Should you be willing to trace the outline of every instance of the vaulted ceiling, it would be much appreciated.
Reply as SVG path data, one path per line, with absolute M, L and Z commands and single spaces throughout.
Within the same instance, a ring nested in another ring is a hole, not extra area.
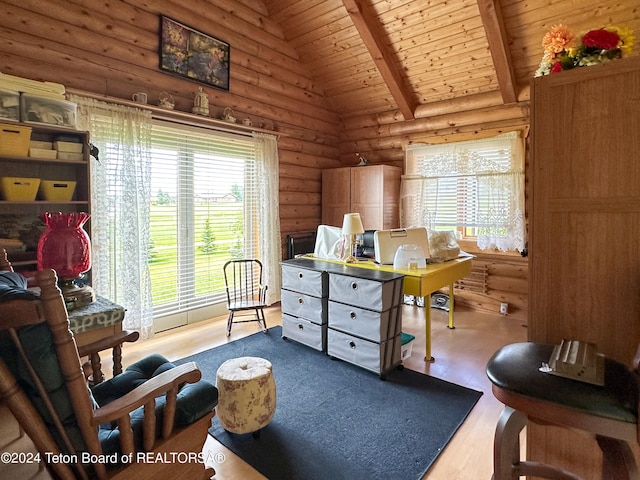
M 378 115 L 394 111 L 399 120 L 412 120 L 425 106 L 457 97 L 485 96 L 498 105 L 528 100 L 528 88 L 542 57 L 541 38 L 552 25 L 565 22 L 576 34 L 612 24 L 629 27 L 640 32 L 640 9 L 636 0 L 609 1 L 601 3 L 586 0 L 264 0 L 271 19 L 279 24 L 287 41 L 295 48 L 301 62 L 309 67 L 314 80 L 324 92 L 331 107 L 344 119 L 367 115 Z

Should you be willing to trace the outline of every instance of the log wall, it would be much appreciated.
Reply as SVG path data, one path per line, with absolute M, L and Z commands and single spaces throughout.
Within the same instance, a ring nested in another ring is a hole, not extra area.
M 513 319 L 526 324 L 528 319 L 528 262 L 526 258 L 511 256 L 491 255 L 479 253 L 472 261 L 472 274 L 456 283 L 454 287 L 456 305 L 464 305 L 470 309 L 487 313 L 499 314 L 501 303 L 508 303 L 507 316 Z
M 280 163 L 280 215 L 282 239 L 291 233 L 314 230 L 321 221 L 321 169 L 357 164 L 356 152 L 364 155 L 370 162 L 403 166 L 404 146 L 409 142 L 462 140 L 525 126 L 529 123 L 528 90 L 520 93 L 519 103 L 504 106 L 499 93 L 483 93 L 419 106 L 412 121 L 404 121 L 398 111 L 343 119 L 329 108 L 324 93 L 315 83 L 293 48 L 287 44 L 279 25 L 270 19 L 263 3 L 252 0 L 192 0 L 185 2 L 178 0 L 91 0 L 3 0 L 0 4 L 0 72 L 35 79 L 60 83 L 72 89 L 129 100 L 134 92 L 145 91 L 154 105 L 161 91 L 169 92 L 176 99 L 176 110 L 190 111 L 194 93 L 201 84 L 160 71 L 158 58 L 160 15 L 164 15 L 231 44 L 230 90 L 226 91 L 204 87 L 209 96 L 211 116 L 220 116 L 225 107 L 232 107 L 237 118 L 251 118 L 253 123 L 283 134 L 278 140 Z M 466 302 L 475 308 L 496 311 L 503 298 L 512 298 L 511 286 L 492 288 L 484 294 L 470 294 Z M 509 303 L 520 306 L 520 291 Z M 500 264 L 499 257 L 491 264 Z
M 324 97 L 283 37 L 279 26 L 270 20 L 260 2 L 231 0 L 204 1 L 150 0 L 145 2 L 121 0 L 4 0 L 0 5 L 0 72 L 38 80 L 57 82 L 69 88 L 129 100 L 134 92 L 146 91 L 151 104 L 156 104 L 161 91 L 169 92 L 176 99 L 176 110 L 190 111 L 193 104 L 193 94 L 201 84 L 160 71 L 158 58 L 159 46 L 160 15 L 164 15 L 231 44 L 230 91 L 203 87 L 209 96 L 211 116 L 220 117 L 225 107 L 232 107 L 237 118 L 251 118 L 254 124 L 284 134 L 279 137 L 281 222 L 283 237 L 290 232 L 315 229 L 321 218 L 320 169 L 339 166 L 339 120 L 337 114 L 326 108 Z

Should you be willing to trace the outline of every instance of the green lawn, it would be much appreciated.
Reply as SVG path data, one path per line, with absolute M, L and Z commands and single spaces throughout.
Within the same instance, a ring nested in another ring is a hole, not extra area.
M 198 204 L 194 215 L 194 245 L 190 245 L 194 259 L 194 270 L 188 270 L 189 262 L 181 261 L 180 269 L 177 250 L 178 236 L 176 205 L 152 205 L 151 210 L 150 237 L 151 241 L 150 252 L 150 275 L 152 286 L 153 305 L 157 306 L 177 301 L 178 281 L 189 282 L 197 296 L 224 291 L 223 265 L 229 260 L 241 256 L 243 237 L 243 203 L 221 202 L 220 203 Z

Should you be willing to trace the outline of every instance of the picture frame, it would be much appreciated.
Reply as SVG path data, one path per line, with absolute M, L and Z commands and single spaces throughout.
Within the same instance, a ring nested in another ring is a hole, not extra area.
M 230 44 L 226 42 L 198 31 L 190 27 L 165 16 L 161 16 L 160 61 L 160 69 L 169 73 L 177 75 L 220 89 L 229 91 Z

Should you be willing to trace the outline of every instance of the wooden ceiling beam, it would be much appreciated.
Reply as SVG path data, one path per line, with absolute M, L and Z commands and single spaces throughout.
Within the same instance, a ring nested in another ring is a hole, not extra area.
M 390 53 L 379 37 L 376 19 L 371 15 L 366 7 L 361 0 L 343 0 L 346 9 L 379 71 L 405 120 L 410 120 L 414 119 L 414 112 L 417 105 L 405 88 L 404 83 L 397 69 Z
M 515 75 L 508 45 L 508 41 L 499 0 L 477 0 L 481 18 L 485 29 L 490 51 L 496 72 L 498 82 L 503 99 L 505 104 L 513 103 L 517 101 L 516 83 Z

